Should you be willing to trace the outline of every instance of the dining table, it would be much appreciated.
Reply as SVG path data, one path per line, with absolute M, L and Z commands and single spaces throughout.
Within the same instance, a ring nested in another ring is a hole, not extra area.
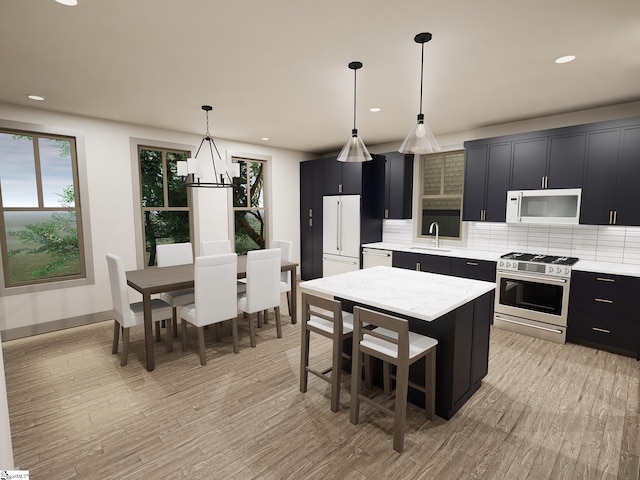
M 153 371 L 155 367 L 153 325 L 151 311 L 151 296 L 160 293 L 190 288 L 194 288 L 194 264 L 185 264 L 165 267 L 153 266 L 126 272 L 127 285 L 142 294 L 144 322 L 146 365 L 148 371 Z M 297 320 L 297 263 L 289 261 L 281 260 L 281 272 L 291 272 L 292 279 L 291 286 L 291 323 L 295 324 Z M 246 278 L 247 262 L 247 255 L 239 255 L 237 265 L 237 278 Z

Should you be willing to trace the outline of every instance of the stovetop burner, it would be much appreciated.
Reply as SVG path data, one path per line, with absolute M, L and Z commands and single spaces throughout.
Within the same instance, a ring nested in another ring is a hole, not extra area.
M 557 256 L 552 255 L 534 254 L 519 252 L 511 252 L 500 257 L 500 258 L 514 260 L 549 264 L 570 266 L 576 263 L 579 259 L 575 257 Z

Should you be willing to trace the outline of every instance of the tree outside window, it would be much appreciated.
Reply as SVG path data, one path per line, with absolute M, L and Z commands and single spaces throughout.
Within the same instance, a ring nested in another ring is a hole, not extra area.
M 5 287 L 11 287 L 73 279 L 86 277 L 82 239 L 80 204 L 78 190 L 75 138 L 28 132 L 0 130 L 0 208 L 1 212 L 0 231 Z
M 266 248 L 266 211 L 264 201 L 265 178 L 266 162 L 258 160 L 236 158 L 232 159 L 240 164 L 240 177 L 233 178 L 233 197 L 235 240 L 235 251 L 240 255 L 245 255 L 248 251 Z
M 156 265 L 156 246 L 160 244 L 191 242 L 191 216 L 190 195 L 183 177 L 177 175 L 177 161 L 186 161 L 189 152 L 175 151 L 160 148 L 139 146 L 138 150 L 139 154 L 142 216 L 145 246 L 145 265 L 150 266 Z

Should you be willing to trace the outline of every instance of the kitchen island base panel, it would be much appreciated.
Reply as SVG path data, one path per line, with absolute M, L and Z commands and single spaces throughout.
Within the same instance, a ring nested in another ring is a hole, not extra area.
M 489 292 L 433 321 L 429 322 L 364 305 L 363 307 L 408 320 L 410 330 L 439 340 L 436 356 L 436 413 L 439 417 L 449 420 L 471 397 L 479 388 L 488 371 L 489 341 L 493 292 Z M 410 373 L 410 382 L 423 386 L 425 375 L 425 362 L 421 360 L 412 365 Z M 375 385 L 383 387 L 382 362 L 372 359 L 373 380 Z M 408 400 L 418 406 L 424 409 L 424 392 L 409 387 Z M 343 310 L 352 311 L 354 306 L 359 304 L 349 300 L 335 298 L 342 302 Z M 346 341 L 344 347 L 345 351 L 351 352 L 351 341 Z

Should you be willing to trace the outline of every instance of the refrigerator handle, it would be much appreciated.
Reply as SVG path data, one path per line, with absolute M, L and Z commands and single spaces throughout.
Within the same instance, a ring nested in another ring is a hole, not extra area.
M 337 221 L 337 235 L 336 244 L 338 252 L 342 251 L 341 250 L 341 226 L 342 222 L 341 217 L 342 212 L 341 205 L 341 201 L 337 201 L 337 216 L 336 214 Z

